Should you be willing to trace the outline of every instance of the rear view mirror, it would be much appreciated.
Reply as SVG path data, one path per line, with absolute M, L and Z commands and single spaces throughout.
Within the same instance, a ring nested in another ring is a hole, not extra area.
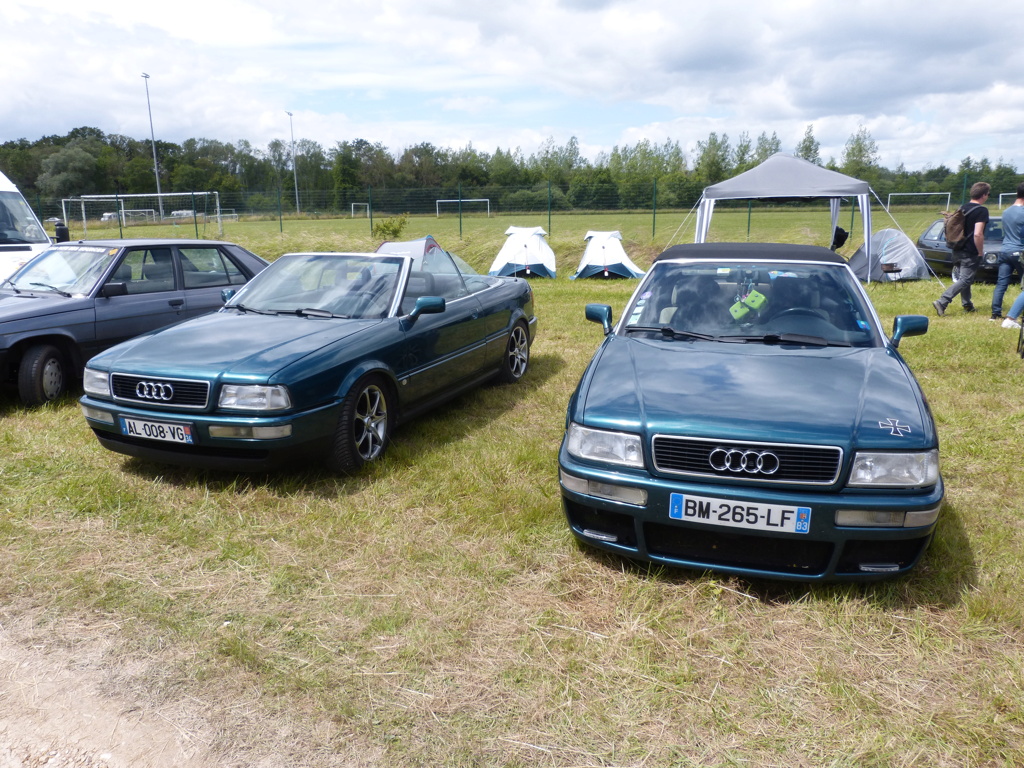
M 127 284 L 124 282 L 108 282 L 101 287 L 100 296 L 107 298 L 115 296 L 128 295 Z
M 927 331 L 929 322 L 927 317 L 922 315 L 901 315 L 894 318 L 893 332 L 891 340 L 894 347 L 898 347 L 901 339 L 906 336 L 924 335 Z
M 601 324 L 606 335 L 610 333 L 612 329 L 612 309 L 610 305 L 600 304 L 592 303 L 594 304 L 587 304 L 585 310 L 585 315 L 587 320 Z

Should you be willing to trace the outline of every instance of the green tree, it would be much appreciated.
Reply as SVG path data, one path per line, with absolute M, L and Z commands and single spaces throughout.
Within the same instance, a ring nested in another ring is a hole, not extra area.
M 613 209 L 619 206 L 619 192 L 608 167 L 589 167 L 578 169 L 573 175 L 566 197 L 569 204 L 574 208 L 592 210 Z
M 654 187 L 657 179 L 667 174 L 680 171 L 685 169 L 685 155 L 677 142 L 667 141 L 661 145 L 657 145 L 644 138 L 634 146 L 614 147 L 608 161 L 608 167 L 617 186 L 621 205 L 631 208 L 646 208 L 652 205 L 654 198 Z
M 720 138 L 716 132 L 712 132 L 706 141 L 698 141 L 694 166 L 695 173 L 705 186 L 719 182 L 729 177 L 732 168 L 730 162 L 731 151 L 728 136 L 724 133 Z
M 528 161 L 528 166 L 535 171 L 537 180 L 549 181 L 563 191 L 567 190 L 574 172 L 578 169 L 587 166 L 586 160 L 581 156 L 576 137 L 571 137 L 565 146 L 556 145 L 553 138 L 548 138 Z
M 744 130 L 739 137 L 736 147 L 733 152 L 733 165 L 735 174 L 741 173 L 755 166 L 757 163 L 754 158 L 753 146 L 748 133 Z
M 759 164 L 763 162 L 773 155 L 781 151 L 781 141 L 774 131 L 770 137 L 763 131 L 758 138 L 754 154 L 754 160 L 755 164 Z
M 821 166 L 820 149 L 820 144 L 813 135 L 813 124 L 808 124 L 803 137 L 796 147 L 795 155 L 803 159 Z
M 855 133 L 848 138 L 840 164 L 840 170 L 849 176 L 870 181 L 878 177 L 879 161 L 877 145 L 866 128 L 861 124 Z
M 97 192 L 96 178 L 98 165 L 97 160 L 98 150 L 102 145 L 97 146 L 94 139 L 81 139 L 70 143 L 45 159 L 40 167 L 42 171 L 36 183 L 41 192 L 55 196 L 93 194 Z
M 498 148 L 490 158 L 488 169 L 490 183 L 499 186 L 517 186 L 527 182 L 525 164 L 520 148 L 514 151 L 502 150 Z
M 428 141 L 404 149 L 396 164 L 395 182 L 398 186 L 404 188 L 436 188 L 441 186 L 444 172 L 443 164 L 445 160 L 441 151 Z

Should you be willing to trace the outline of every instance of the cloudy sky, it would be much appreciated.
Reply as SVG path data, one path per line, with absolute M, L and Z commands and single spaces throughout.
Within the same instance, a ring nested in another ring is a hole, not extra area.
M 811 124 L 824 160 L 841 158 L 846 140 L 863 124 L 877 144 L 884 167 L 917 170 L 944 164 L 954 169 L 965 156 L 1006 162 L 1024 171 L 1024 88 L 1020 63 L 1024 5 L 892 0 L 709 0 L 520 0 L 511 3 L 482 0 L 291 0 L 178 0 L 155 3 L 120 0 L 3 0 L 0 6 L 3 96 L 0 100 L 0 141 L 64 134 L 80 125 L 146 140 L 150 134 L 143 71 L 147 74 L 156 138 L 168 141 L 204 138 L 263 147 L 273 139 L 290 140 L 289 110 L 296 140 L 311 139 L 329 150 L 339 141 L 361 138 L 397 151 L 419 142 L 484 151 L 520 148 L 528 157 L 548 138 L 560 146 L 574 136 L 588 158 L 641 140 L 680 142 L 691 160 L 696 143 L 715 131 L 735 144 L 741 133 L 776 135 L 790 153 Z

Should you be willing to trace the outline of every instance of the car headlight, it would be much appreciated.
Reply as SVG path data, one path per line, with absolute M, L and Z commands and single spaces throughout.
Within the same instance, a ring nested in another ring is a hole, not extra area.
M 993 266 L 997 265 L 999 257 L 999 253 L 995 252 L 985 252 L 984 257 L 985 263 L 989 266 Z
M 253 385 L 224 385 L 221 390 L 219 400 L 219 407 L 227 409 L 252 410 L 270 411 L 287 409 L 291 407 L 290 397 L 287 388 L 283 386 Z
M 109 376 L 108 372 L 87 368 L 83 372 L 83 390 L 88 394 L 106 397 L 110 397 L 111 394 Z
M 567 451 L 576 458 L 640 468 L 644 466 L 643 450 L 641 437 L 635 434 L 593 429 L 588 428 L 572 422 L 567 430 L 566 445 Z
M 924 452 L 905 453 L 887 452 L 859 452 L 855 455 L 848 485 L 852 487 L 930 487 L 939 481 L 939 464 L 938 451 L 935 449 Z

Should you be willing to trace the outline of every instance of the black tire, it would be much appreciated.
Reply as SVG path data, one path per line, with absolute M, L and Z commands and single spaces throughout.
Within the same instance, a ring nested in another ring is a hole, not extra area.
M 23 354 L 18 370 L 18 386 L 20 399 L 26 406 L 37 406 L 58 399 L 68 391 L 70 372 L 64 354 L 55 346 L 48 344 L 40 344 L 31 347 Z
M 526 325 L 518 322 L 512 329 L 502 358 L 500 371 L 496 377 L 498 381 L 509 384 L 518 382 L 525 374 L 529 366 L 530 350 L 529 335 Z
M 359 469 L 366 464 L 378 460 L 387 449 L 396 414 L 391 410 L 392 394 L 387 384 L 380 376 L 368 375 L 356 382 L 344 399 L 331 453 L 327 461 L 328 468 L 335 472 L 349 473 Z

